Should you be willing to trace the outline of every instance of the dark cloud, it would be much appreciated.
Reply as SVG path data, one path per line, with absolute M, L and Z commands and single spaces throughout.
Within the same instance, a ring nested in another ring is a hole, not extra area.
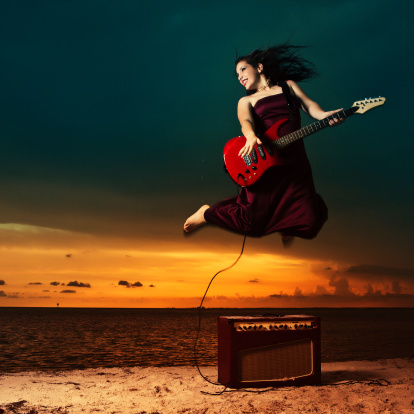
M 72 282 L 73 281 L 69 282 L 66 286 L 80 287 L 91 288 L 91 285 L 88 283 L 86 283 L 74 281 Z
M 4 280 L 0 280 L 0 285 L 5 285 L 6 284 Z
M 350 289 L 348 280 L 345 278 L 340 278 L 336 276 L 332 276 L 329 282 L 329 286 L 334 287 L 335 289 L 334 295 L 339 296 L 345 296 L 354 295 L 354 294 Z
M 328 291 L 325 287 L 318 285 L 316 286 L 315 295 L 319 296 L 318 295 L 322 296 L 325 295 L 329 295 L 329 293 Z
M 411 281 L 414 277 L 414 269 L 403 268 L 391 267 L 376 265 L 371 265 L 363 264 L 361 265 L 351 266 L 345 270 L 345 273 L 351 274 L 362 275 L 366 276 L 367 278 L 380 280 L 386 277 L 397 277 L 404 280 L 409 280 Z
M 286 297 L 290 296 L 282 292 L 278 293 L 280 294 L 272 294 L 268 296 L 272 298 L 279 298 Z
M 43 292 L 51 292 L 48 290 L 43 290 Z
M 4 291 L 0 291 L 0 297 L 7 297 L 7 295 Z
M 64 257 L 71 258 L 72 256 L 72 254 L 66 254 L 66 256 Z
M 365 295 L 368 296 L 381 296 L 382 294 L 383 293 L 379 290 L 374 290 L 371 284 L 367 284 L 365 287 L 366 291 Z
M 57 286 L 61 283 L 58 282 L 51 282 L 50 285 Z
M 259 279 L 256 278 L 256 279 L 249 280 L 249 283 L 259 283 Z
M 32 282 L 28 283 L 28 285 L 42 285 L 42 283 L 40 282 Z
M 22 297 L 18 295 L 20 294 L 18 293 L 11 293 L 13 294 L 8 294 L 7 297 L 11 299 L 18 299 Z
M 76 293 L 76 290 L 63 290 L 59 293 Z
M 156 286 L 152 284 L 150 285 L 148 286 L 150 287 L 154 287 Z
M 293 295 L 295 297 L 304 297 L 302 290 L 298 287 L 297 286 Z
M 138 281 L 134 283 L 131 284 L 130 282 L 123 280 L 122 280 L 118 282 L 118 285 L 125 286 L 129 288 L 132 287 L 142 287 L 143 285 L 142 283 Z
M 401 294 L 401 287 L 399 283 L 399 281 L 393 281 L 392 284 L 392 289 L 393 293 L 398 295 Z

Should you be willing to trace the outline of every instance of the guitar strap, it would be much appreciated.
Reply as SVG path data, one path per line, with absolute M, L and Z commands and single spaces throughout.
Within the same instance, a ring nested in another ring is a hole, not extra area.
M 293 99 L 291 91 L 289 86 L 285 81 L 281 81 L 277 84 L 281 87 L 284 94 L 287 100 L 289 112 L 290 120 L 293 120 Z

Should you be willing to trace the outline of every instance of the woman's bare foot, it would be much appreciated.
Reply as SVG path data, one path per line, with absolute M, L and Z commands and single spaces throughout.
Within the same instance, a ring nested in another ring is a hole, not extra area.
M 188 233 L 192 231 L 206 223 L 206 221 L 204 217 L 204 212 L 211 206 L 207 205 L 203 205 L 199 210 L 187 219 L 184 225 L 184 231 Z

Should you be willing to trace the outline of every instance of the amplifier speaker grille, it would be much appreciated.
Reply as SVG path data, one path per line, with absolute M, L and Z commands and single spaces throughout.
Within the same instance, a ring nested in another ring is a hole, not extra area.
M 313 370 L 313 351 L 311 339 L 307 338 L 305 339 L 244 350 L 238 353 L 238 379 L 242 382 L 253 382 L 279 380 L 297 378 L 312 374 Z

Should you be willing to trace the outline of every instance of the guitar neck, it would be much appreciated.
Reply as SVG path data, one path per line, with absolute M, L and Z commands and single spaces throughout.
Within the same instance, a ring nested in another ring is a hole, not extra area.
M 272 145 L 278 149 L 282 149 L 286 147 L 296 141 L 304 138 L 329 126 L 329 121 L 335 119 L 339 114 L 340 118 L 345 118 L 350 116 L 354 114 L 359 108 L 354 106 L 345 110 L 342 110 L 330 116 L 300 129 L 282 137 L 274 141 L 272 141 Z

